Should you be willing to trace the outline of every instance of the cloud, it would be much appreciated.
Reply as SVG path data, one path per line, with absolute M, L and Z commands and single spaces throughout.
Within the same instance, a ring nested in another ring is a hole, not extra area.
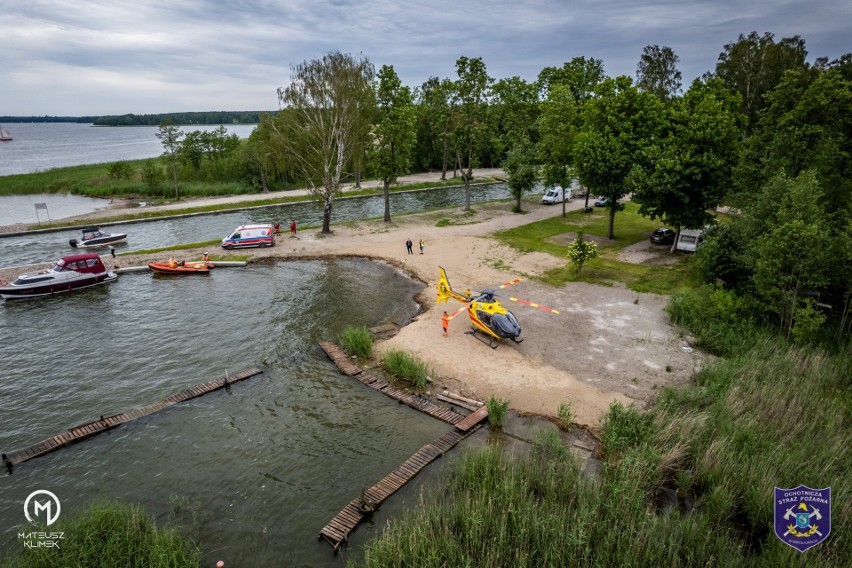
M 724 45 L 751 31 L 773 32 L 777 39 L 798 34 L 804 38 L 813 56 L 838 57 L 849 50 L 847 37 L 852 3 L 821 0 L 688 1 L 588 0 L 471 1 L 463 2 L 441 0 L 420 3 L 332 0 L 309 2 L 286 0 L 142 0 L 136 1 L 0 0 L 0 26 L 5 31 L 0 56 L 3 72 L 3 115 L 83 115 L 167 112 L 195 110 L 271 110 L 278 107 L 274 89 L 287 83 L 291 66 L 335 50 L 368 56 L 375 65 L 392 64 L 406 85 L 418 86 L 430 76 L 453 77 L 458 56 L 483 57 L 490 75 L 496 78 L 516 76 L 532 81 L 545 66 L 559 65 L 578 55 L 602 59 L 608 75 L 633 74 L 644 45 L 670 46 L 679 57 L 684 84 L 712 69 Z

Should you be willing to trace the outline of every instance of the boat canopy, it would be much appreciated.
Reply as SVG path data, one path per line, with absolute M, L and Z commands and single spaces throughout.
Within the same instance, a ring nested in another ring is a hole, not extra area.
M 94 253 L 83 254 L 64 256 L 54 264 L 53 270 L 57 271 L 68 270 L 72 270 L 83 273 L 98 273 L 105 272 L 106 269 L 101 260 L 99 255 Z

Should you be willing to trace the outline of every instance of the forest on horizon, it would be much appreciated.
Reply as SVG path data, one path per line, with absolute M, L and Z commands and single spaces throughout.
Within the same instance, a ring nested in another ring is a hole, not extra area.
M 86 124 L 91 123 L 96 126 L 158 126 L 165 121 L 169 120 L 178 125 L 208 125 L 231 124 L 255 124 L 259 122 L 259 116 L 263 113 L 268 112 L 273 114 L 277 111 L 203 111 L 197 112 L 162 113 L 156 114 L 134 114 L 90 116 L 0 116 L 0 123 L 79 123 Z

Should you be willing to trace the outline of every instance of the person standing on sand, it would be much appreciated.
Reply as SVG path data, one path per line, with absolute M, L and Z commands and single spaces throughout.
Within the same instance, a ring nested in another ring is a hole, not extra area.
M 442 326 L 444 338 L 448 336 L 448 326 L 449 318 L 448 313 L 444 310 L 442 317 Z
M 421 255 L 424 254 L 424 240 L 420 238 L 419 243 L 420 253 Z
M 296 224 L 295 220 L 291 220 L 290 227 L 290 236 L 292 237 L 296 237 Z
M 274 223 L 274 227 L 275 235 L 277 236 L 281 234 L 280 225 L 280 224 L 279 220 L 276 219 Z
M 407 253 L 410 255 L 413 254 L 413 244 L 410 238 L 408 238 L 406 242 Z

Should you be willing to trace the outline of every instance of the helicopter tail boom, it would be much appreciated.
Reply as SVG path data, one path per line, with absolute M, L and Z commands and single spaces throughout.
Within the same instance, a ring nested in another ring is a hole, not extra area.
M 436 282 L 437 295 L 436 303 L 440 304 L 448 301 L 450 297 L 462 303 L 466 303 L 470 301 L 468 297 L 453 290 L 448 280 L 445 270 L 439 266 L 439 278 L 437 284 Z

